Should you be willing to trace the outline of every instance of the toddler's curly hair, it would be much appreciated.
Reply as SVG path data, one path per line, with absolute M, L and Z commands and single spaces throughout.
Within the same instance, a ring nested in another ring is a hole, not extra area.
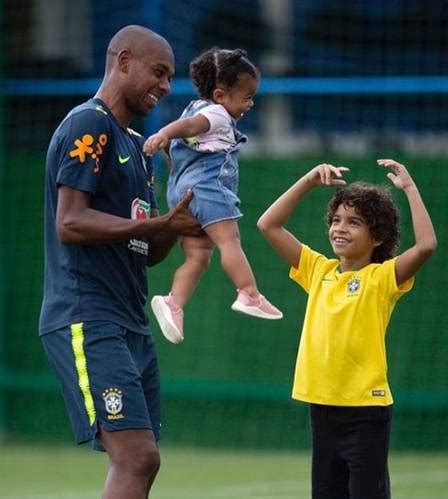
M 329 228 L 338 207 L 342 204 L 346 206 L 353 207 L 358 214 L 363 217 L 368 227 L 373 238 L 382 242 L 379 246 L 374 249 L 372 256 L 372 263 L 381 263 L 395 256 L 398 250 L 400 236 L 399 217 L 399 211 L 391 195 L 390 189 L 386 186 L 378 186 L 364 182 L 355 182 L 345 187 L 337 189 L 335 193 L 328 203 L 326 217 L 326 222 Z

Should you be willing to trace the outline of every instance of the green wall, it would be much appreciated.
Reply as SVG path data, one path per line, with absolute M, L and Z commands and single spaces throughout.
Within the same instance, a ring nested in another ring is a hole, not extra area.
M 306 296 L 288 277 L 288 268 L 270 249 L 255 227 L 258 216 L 291 183 L 318 162 L 330 161 L 351 167 L 350 179 L 388 183 L 383 170 L 375 166 L 375 157 L 345 158 L 316 157 L 277 160 L 267 158 L 241 161 L 241 196 L 244 216 L 240 224 L 243 245 L 255 271 L 260 289 L 285 312 L 283 321 L 262 321 L 233 313 L 229 308 L 235 297 L 233 286 L 221 269 L 218 254 L 214 255 L 212 265 L 185 310 L 185 341 L 180 345 L 169 344 L 162 336 L 151 316 L 151 323 L 158 347 L 162 376 L 163 404 L 163 435 L 167 442 L 219 447 L 300 448 L 309 446 L 307 406 L 290 400 L 291 383 Z M 43 183 L 44 157 L 31 156 L 7 156 L 3 172 L 0 205 L 2 216 L 0 267 L 4 269 L 4 319 L 1 328 L 0 400 L 3 404 L 3 431 L 12 438 L 63 441 L 72 439 L 61 397 L 38 339 L 37 326 L 42 290 L 43 256 Z M 446 247 L 448 214 L 448 170 L 441 159 L 408 158 L 400 156 L 416 179 L 435 223 L 439 242 L 438 252 L 418 274 L 415 289 L 397 305 L 388 333 L 388 351 L 390 380 L 396 403 L 392 447 L 396 449 L 448 449 L 446 431 L 448 420 L 448 340 L 445 331 L 448 315 Z M 304 202 L 300 212 L 301 240 L 330 255 L 323 218 L 330 190 L 322 188 L 313 192 Z M 167 293 L 172 274 L 183 258 L 177 247 L 163 264 L 149 271 L 150 293 Z M 412 244 L 413 233 L 404 193 L 395 191 L 395 198 L 402 209 L 402 247 Z M 164 197 L 165 181 L 164 177 L 159 181 L 160 199 Z M 294 232 L 300 217 L 292 217 L 289 228 Z

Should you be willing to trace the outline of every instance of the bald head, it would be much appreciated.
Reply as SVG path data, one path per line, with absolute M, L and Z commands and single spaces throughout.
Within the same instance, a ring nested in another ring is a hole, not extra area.
M 171 90 L 170 81 L 174 74 L 175 59 L 172 48 L 165 38 L 145 27 L 137 25 L 130 25 L 123 28 L 114 35 L 109 44 L 107 51 L 105 73 L 101 84 L 95 96 L 104 102 L 123 126 L 128 126 L 133 116 L 146 116 Z
M 145 54 L 150 53 L 154 50 L 158 50 L 163 48 L 172 52 L 171 47 L 166 39 L 149 29 L 145 27 L 137 25 L 128 25 L 117 32 L 112 38 L 107 48 L 106 65 L 106 74 L 110 71 L 117 56 L 121 51 L 126 50 L 131 53 L 136 57 L 141 57 Z

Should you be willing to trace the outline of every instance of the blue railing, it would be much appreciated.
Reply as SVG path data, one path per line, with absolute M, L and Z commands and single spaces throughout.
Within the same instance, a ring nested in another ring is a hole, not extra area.
M 429 94 L 448 93 L 448 76 L 386 76 L 382 77 L 263 77 L 258 94 L 319 95 L 396 94 Z M 101 82 L 101 78 L 88 78 L 86 79 L 12 79 L 4 81 L 3 90 L 6 95 L 29 95 L 33 96 L 64 95 L 93 95 Z M 195 93 L 189 78 L 177 78 L 172 81 L 172 95 L 191 95 Z
M 263 77 L 258 93 L 260 95 L 366 95 L 419 95 L 442 94 L 448 93 L 448 76 L 384 76 L 382 77 Z M 29 96 L 90 96 L 95 93 L 101 82 L 101 78 L 85 78 L 81 79 L 13 79 L 5 80 L 3 84 L 3 91 L 6 95 Z M 172 83 L 172 95 L 183 96 L 190 96 L 196 94 L 189 78 L 175 78 Z M 160 110 L 156 107 L 144 122 L 144 133 L 148 135 L 161 126 Z

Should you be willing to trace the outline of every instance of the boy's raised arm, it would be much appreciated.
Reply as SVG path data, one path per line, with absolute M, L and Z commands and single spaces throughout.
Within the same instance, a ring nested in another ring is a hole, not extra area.
M 401 254 L 396 260 L 395 269 L 397 284 L 400 285 L 415 274 L 418 269 L 426 262 L 435 250 L 437 245 L 437 241 L 433 225 L 431 219 L 414 181 L 405 166 L 391 159 L 378 159 L 378 165 L 392 170 L 386 175 L 397 188 L 403 190 L 407 197 L 410 208 L 415 238 L 415 244 Z
M 321 185 L 344 185 L 345 181 L 342 178 L 342 174 L 349 169 L 342 167 L 338 167 L 328 164 L 322 164 L 315 167 L 302 177 L 285 192 L 267 209 L 257 222 L 257 226 L 277 253 L 287 262 L 292 266 L 297 266 L 299 260 L 302 244 L 296 237 L 287 230 L 284 226 L 290 216 L 298 205 L 305 194 L 315 187 Z

